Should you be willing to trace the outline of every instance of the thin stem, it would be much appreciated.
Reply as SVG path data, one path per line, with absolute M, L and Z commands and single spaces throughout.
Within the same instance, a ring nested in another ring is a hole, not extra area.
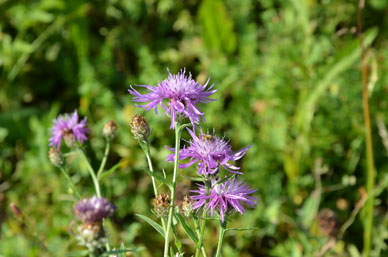
M 201 227 L 200 229 L 198 245 L 196 246 L 196 250 L 195 257 L 199 257 L 200 250 L 202 249 L 203 255 L 206 256 L 206 253 L 203 246 L 203 240 L 205 227 L 206 221 L 205 219 L 202 219 Z M 206 195 L 209 195 L 209 193 L 211 186 L 211 182 L 209 181 L 205 181 L 205 185 Z M 207 204 L 207 199 L 206 202 Z
M 84 151 L 80 148 L 79 149 L 86 163 L 87 167 L 88 170 L 93 181 L 95 187 L 96 193 L 99 198 L 101 198 L 101 195 L 99 183 L 96 175 L 94 170 L 91 165 Z
M 223 241 L 226 228 L 226 226 L 227 222 L 225 220 L 224 222 L 220 221 L 220 229 L 218 243 L 216 255 L 216 257 L 221 257 L 221 253 Z
M 368 80 L 368 73 L 366 63 L 366 54 L 365 47 L 363 39 L 362 24 L 362 13 L 364 6 L 364 0 L 359 0 L 358 7 L 358 30 L 360 39 L 361 51 L 361 64 L 362 86 L 362 96 L 364 119 L 366 146 L 367 168 L 366 188 L 367 194 L 371 196 L 371 198 L 367 200 L 365 207 L 366 208 L 364 236 L 364 241 L 363 256 L 370 256 L 371 240 L 372 236 L 373 224 L 374 200 L 374 195 L 373 193 L 375 185 L 375 175 L 376 171 L 375 169 L 373 149 L 372 134 L 369 105 Z
M 149 169 L 152 172 L 154 172 L 153 166 L 151 158 L 150 147 L 148 141 L 140 141 L 139 139 L 139 143 L 144 152 L 145 153 Z M 151 177 L 152 183 L 155 196 L 156 198 L 158 194 L 158 193 L 156 184 L 155 179 L 152 175 Z M 166 226 L 165 221 L 163 217 L 161 217 L 161 220 L 164 232 L 166 233 Z
M 111 142 L 110 139 L 107 139 L 106 145 L 103 158 L 100 165 L 99 169 L 97 173 L 97 178 L 99 179 L 102 174 L 103 171 L 105 167 L 108 156 L 109 155 Z
M 78 190 L 72 180 L 69 174 L 65 169 L 66 168 L 60 167 L 60 169 L 63 174 L 67 180 L 70 186 L 78 199 L 82 198 L 81 197 L 81 196 Z
M 200 230 L 198 243 L 196 247 L 196 250 L 195 257 L 199 257 L 199 255 L 202 248 L 204 253 L 203 242 L 204 233 L 206 221 L 205 219 L 202 219 L 201 227 Z M 203 255 L 206 256 L 206 253 Z
M 168 257 L 170 255 L 168 254 L 169 248 L 169 239 L 174 211 L 175 205 L 174 207 L 175 197 L 176 185 L 178 170 L 179 153 L 180 147 L 181 133 L 184 126 L 180 126 L 179 122 L 175 122 L 175 149 L 174 170 L 172 183 L 173 185 L 171 191 L 171 204 L 168 218 L 166 234 L 165 238 L 164 257 Z

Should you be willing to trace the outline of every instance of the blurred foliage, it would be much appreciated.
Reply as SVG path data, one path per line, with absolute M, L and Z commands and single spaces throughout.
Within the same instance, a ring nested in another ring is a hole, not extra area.
M 360 51 L 356 28 L 357 6 L 355 1 L 277 0 L 190 0 L 184 1 L 162 0 L 93 0 L 0 0 L 0 247 L 0 256 L 61 256 L 82 250 L 68 232 L 68 226 L 73 219 L 72 211 L 73 199 L 60 172 L 47 159 L 48 143 L 52 121 L 59 113 L 70 112 L 78 108 L 82 116 L 87 116 L 92 131 L 86 148 L 94 161 L 103 157 L 104 141 L 101 135 L 102 125 L 113 118 L 119 125 L 118 139 L 114 141 L 108 168 L 121 161 L 122 166 L 104 181 L 103 191 L 119 208 L 109 226 L 114 247 L 119 248 L 122 241 L 128 247 L 146 247 L 132 256 L 162 256 L 154 250 L 163 248 L 163 243 L 149 226 L 133 215 L 138 213 L 150 216 L 152 193 L 149 177 L 138 171 L 146 164 L 144 156 L 129 131 L 129 121 L 134 114 L 142 111 L 135 107 L 127 91 L 130 84 L 155 84 L 167 76 L 167 68 L 174 73 L 185 66 L 199 82 L 205 82 L 208 76 L 219 90 L 216 95 L 217 101 L 202 107 L 206 114 L 206 128 L 215 128 L 219 135 L 225 133 L 236 150 L 248 145 L 253 145 L 241 162 L 246 180 L 258 190 L 259 206 L 242 217 L 236 215 L 230 227 L 259 227 L 259 230 L 248 232 L 231 231 L 227 233 L 224 256 L 359 256 L 362 250 L 363 214 L 357 215 L 343 236 L 324 234 L 318 218 L 319 209 L 330 208 L 337 215 L 339 228 L 348 221 L 360 200 L 364 197 L 365 173 L 364 135 L 361 96 Z M 365 40 L 372 47 L 367 50 L 374 146 L 379 189 L 375 204 L 375 224 L 371 256 L 387 256 L 388 225 L 387 202 L 387 130 L 388 54 L 387 50 L 388 2 L 384 0 L 370 0 L 365 5 Z M 144 113 L 153 129 L 151 139 L 153 159 L 156 167 L 171 172 L 172 164 L 163 161 L 169 152 L 164 146 L 174 144 L 167 117 Z M 72 178 L 85 195 L 91 195 L 94 189 L 80 158 L 71 158 Z M 207 230 L 205 245 L 210 256 L 214 253 L 216 241 L 216 223 Z M 25 218 L 16 218 L 8 207 L 11 202 L 17 203 Z M 183 248 L 189 256 L 194 250 L 188 239 Z

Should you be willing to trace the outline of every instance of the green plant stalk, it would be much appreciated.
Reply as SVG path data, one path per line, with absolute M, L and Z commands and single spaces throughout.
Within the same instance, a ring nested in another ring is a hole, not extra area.
M 205 251 L 204 252 L 203 241 L 204 233 L 206 221 L 207 220 L 203 219 L 202 220 L 199 236 L 198 244 L 196 246 L 196 250 L 195 257 L 199 257 L 199 255 L 202 248 L 203 255 L 206 256 L 206 253 L 204 253 Z
M 164 257 L 168 257 L 169 256 L 168 251 L 169 253 L 169 238 L 172 224 L 172 220 L 175 206 L 174 207 L 176 189 L 176 185 L 178 169 L 179 156 L 180 144 L 182 128 L 185 126 L 180 126 L 179 122 L 175 122 L 175 151 L 174 168 L 171 193 L 171 204 L 169 212 L 167 225 L 165 239 L 164 253 Z
M 102 174 L 105 167 L 106 163 L 110 150 L 111 143 L 110 139 L 107 139 L 106 145 L 103 158 L 101 162 L 101 164 L 97 173 L 97 178 L 100 179 L 100 177 Z
M 85 153 L 80 147 L 79 150 L 84 158 L 85 161 L 89 172 L 94 184 L 97 196 L 97 197 L 101 198 L 101 194 L 99 182 L 98 178 Z M 106 163 L 106 160 L 109 152 L 110 144 L 111 143 L 107 143 L 104 156 L 100 166 L 100 169 L 98 170 L 103 170 L 105 164 L 103 164 L 103 162 Z M 106 244 L 106 247 L 107 251 L 110 251 L 110 245 L 108 241 Z M 106 227 L 106 223 L 104 219 L 103 222 L 103 226 Z
M 150 149 L 148 141 L 139 141 L 139 143 L 144 152 L 145 153 L 149 169 L 152 172 L 154 172 L 151 157 Z M 155 179 L 152 175 L 151 177 L 152 183 L 155 196 L 156 198 L 158 194 L 158 193 L 156 184 Z M 161 217 L 162 226 L 165 233 L 166 233 L 166 226 L 165 221 L 163 217 Z
M 201 230 L 198 220 L 198 218 L 194 216 L 192 216 L 193 221 L 195 225 L 195 229 L 197 233 L 198 238 L 201 238 Z M 206 252 L 203 245 L 202 244 L 201 250 L 204 257 L 207 257 Z M 197 256 L 197 249 L 195 255 Z M 204 219 L 203 221 L 205 221 Z M 197 248 L 197 245 L 196 246 Z M 199 254 L 198 255 L 199 257 Z
M 226 229 L 227 222 L 225 220 L 224 222 L 220 221 L 220 227 L 218 243 L 216 255 L 216 257 L 221 257 L 221 253 L 222 247 L 224 236 Z
M 359 0 L 358 7 L 358 28 L 360 40 L 361 50 L 361 64 L 362 86 L 362 97 L 364 120 L 365 133 L 366 147 L 367 167 L 366 182 L 366 191 L 368 196 L 370 196 L 366 203 L 365 207 L 364 234 L 364 244 L 362 256 L 366 257 L 370 256 L 371 242 L 373 227 L 374 198 L 375 176 L 376 171 L 375 169 L 373 149 L 372 134 L 371 124 L 370 117 L 369 98 L 368 85 L 368 73 L 366 63 L 366 53 L 364 44 L 363 40 L 362 25 L 362 13 L 364 6 L 364 0 Z
M 66 168 L 60 167 L 60 169 L 63 174 L 67 180 L 70 186 L 75 194 L 77 198 L 77 199 L 81 199 L 81 196 L 79 192 L 68 173 L 65 169 Z
M 79 149 L 86 163 L 87 167 L 88 170 L 94 184 L 97 196 L 97 197 L 101 198 L 101 193 L 98 179 L 95 172 L 88 159 L 84 151 L 80 148 Z
M 203 246 L 203 240 L 205 227 L 206 221 L 205 219 L 202 219 L 201 227 L 200 230 L 198 243 L 196 247 L 196 250 L 195 257 L 199 257 L 200 250 L 202 249 L 203 255 L 206 256 L 206 253 Z M 209 191 L 211 186 L 211 182 L 207 181 L 205 181 L 205 185 L 206 195 L 209 195 Z M 206 202 L 207 204 L 207 199 Z

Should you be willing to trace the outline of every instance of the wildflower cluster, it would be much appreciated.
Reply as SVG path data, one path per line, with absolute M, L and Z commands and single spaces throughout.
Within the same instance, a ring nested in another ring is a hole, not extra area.
M 145 171 L 151 176 L 153 189 L 155 196 L 153 203 L 153 212 L 160 220 L 161 225 L 142 215 L 137 215 L 158 230 L 165 238 L 164 257 L 172 256 L 184 256 L 175 227 L 179 222 L 193 241 L 195 248 L 195 257 L 199 256 L 201 252 L 206 257 L 206 250 L 204 246 L 204 233 L 207 217 L 220 220 L 219 240 L 216 257 L 220 256 L 222 244 L 227 222 L 233 213 L 239 213 L 243 215 L 247 207 L 253 208 L 257 203 L 257 199 L 251 196 L 256 190 L 250 188 L 244 181 L 238 178 L 243 174 L 241 168 L 234 163 L 242 158 L 247 152 L 250 146 L 245 147 L 238 151 L 233 151 L 229 141 L 225 137 L 218 137 L 214 129 L 211 133 L 199 126 L 201 119 L 205 122 L 205 113 L 199 109 L 199 104 L 216 101 L 210 97 L 218 91 L 213 88 L 214 84 L 209 86 L 209 78 L 204 85 L 197 82 L 183 69 L 177 74 L 168 73 L 168 77 L 156 86 L 140 85 L 149 92 L 142 94 L 131 86 L 128 92 L 134 96 L 133 101 L 145 103 L 138 106 L 148 110 L 153 109 L 158 115 L 158 107 L 162 108 L 171 121 L 170 129 L 175 129 L 175 148 L 167 147 L 174 153 L 167 156 L 166 160 L 174 163 L 172 179 L 167 172 L 162 173 L 154 170 L 151 156 L 150 138 L 151 130 L 148 123 L 142 115 L 135 115 L 130 122 L 130 129 L 135 139 L 137 139 L 146 156 L 148 167 Z M 106 144 L 104 155 L 97 171 L 95 171 L 84 150 L 84 143 L 88 138 L 90 131 L 87 126 L 86 117 L 80 120 L 76 109 L 73 113 L 61 115 L 54 121 L 49 142 L 50 149 L 48 155 L 50 162 L 61 170 L 69 185 L 69 191 L 77 201 L 73 209 L 76 220 L 71 223 L 70 230 L 77 240 L 79 244 L 87 248 L 90 256 L 98 256 L 102 255 L 116 256 L 117 251 L 111 250 L 107 229 L 104 220 L 113 216 L 116 207 L 104 197 L 99 183 L 105 176 L 104 171 L 112 140 L 116 137 L 118 126 L 114 121 L 106 122 L 101 132 L 101 136 L 105 138 Z M 70 166 L 67 159 L 68 153 L 63 153 L 62 140 L 68 148 L 82 158 L 89 173 L 95 189 L 95 196 L 90 198 L 84 197 L 73 180 L 70 171 Z M 185 169 L 195 165 L 197 177 L 191 179 L 198 182 L 197 189 L 186 191 L 192 195 L 185 195 L 177 186 L 179 169 Z M 186 128 L 191 138 L 184 147 L 180 146 L 182 131 Z M 175 238 L 175 250 L 170 245 L 171 236 Z M 162 192 L 164 184 L 170 193 Z M 78 223 L 75 234 L 73 228 L 74 222 Z M 116 168 L 120 165 L 115 165 L 111 170 Z M 185 124 L 185 118 L 190 122 Z M 185 221 L 192 218 L 192 222 Z
M 204 113 L 199 109 L 198 104 L 216 101 L 209 97 L 218 90 L 212 89 L 214 84 L 207 88 L 210 79 L 203 85 L 193 80 L 190 73 L 187 77 L 184 70 L 174 76 L 169 72 L 168 77 L 156 86 L 144 85 L 139 86 L 147 89 L 148 93 L 142 94 L 132 87 L 128 91 L 134 96 L 133 101 L 146 103 L 142 105 L 136 105 L 147 110 L 153 109 L 157 115 L 159 105 L 171 119 L 170 129 L 175 129 L 176 141 L 175 148 L 166 147 L 174 153 L 167 156 L 166 160 L 174 163 L 174 171 L 171 184 L 163 179 L 158 179 L 169 186 L 171 197 L 165 194 L 161 195 L 157 193 L 157 187 L 154 182 L 155 197 L 154 206 L 155 213 L 161 220 L 163 229 L 166 235 L 164 257 L 169 256 L 169 246 L 172 217 L 176 215 L 174 206 L 176 181 L 177 181 L 178 167 L 184 169 L 196 164 L 197 173 L 199 177 L 194 180 L 203 182 L 197 184 L 198 190 L 191 190 L 192 195 L 184 197 L 180 209 L 185 216 L 193 218 L 199 237 L 199 242 L 195 242 L 196 246 L 196 252 L 195 256 L 199 256 L 200 251 L 205 251 L 203 245 L 203 232 L 206 220 L 204 216 L 219 218 L 221 224 L 220 231 L 219 249 L 217 249 L 217 256 L 220 256 L 220 251 L 228 217 L 233 213 L 237 212 L 243 215 L 245 211 L 244 205 L 253 208 L 257 203 L 257 199 L 250 195 L 257 191 L 250 188 L 243 180 L 239 180 L 238 176 L 244 173 L 234 162 L 242 158 L 246 154 L 250 145 L 236 152 L 232 151 L 229 140 L 217 136 L 214 129 L 211 134 L 198 127 L 199 122 L 201 117 L 205 121 Z M 142 116 L 136 115 L 131 124 L 132 132 L 139 141 L 149 161 L 150 155 L 148 141 L 144 148 L 144 141 L 140 141 L 144 136 L 149 137 L 149 129 L 148 124 Z M 181 130 L 189 125 L 183 123 L 185 118 L 189 119 L 192 129 L 186 128 L 191 137 L 186 146 L 180 148 Z M 148 172 L 154 179 L 161 176 L 155 174 L 150 164 Z M 222 168 L 232 174 L 222 178 Z M 186 223 L 182 225 L 190 235 L 191 230 Z M 185 163 L 178 163 L 182 160 L 189 160 Z M 177 256 L 181 254 L 181 250 L 178 248 Z M 185 221 L 180 219 L 181 223 Z

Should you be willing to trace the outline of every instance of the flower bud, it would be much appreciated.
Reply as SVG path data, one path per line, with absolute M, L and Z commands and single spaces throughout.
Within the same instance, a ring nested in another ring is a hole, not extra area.
M 188 217 L 192 214 L 194 203 L 190 198 L 188 195 L 185 195 L 181 205 L 181 209 L 184 215 Z
M 53 165 L 58 167 L 62 166 L 63 162 L 62 155 L 59 149 L 55 148 L 51 148 L 50 147 L 48 156 L 50 161 Z
M 117 129 L 117 125 L 112 119 L 104 124 L 103 131 L 103 136 L 108 139 L 113 139 L 116 135 Z
M 158 194 L 154 201 L 154 210 L 157 216 L 160 217 L 167 217 L 168 213 L 169 213 L 170 203 L 170 199 L 169 195 L 165 194 Z
M 144 117 L 140 115 L 135 115 L 132 119 L 131 123 L 130 124 L 132 133 L 136 139 L 144 141 L 149 137 L 150 133 L 150 129 L 148 124 Z

